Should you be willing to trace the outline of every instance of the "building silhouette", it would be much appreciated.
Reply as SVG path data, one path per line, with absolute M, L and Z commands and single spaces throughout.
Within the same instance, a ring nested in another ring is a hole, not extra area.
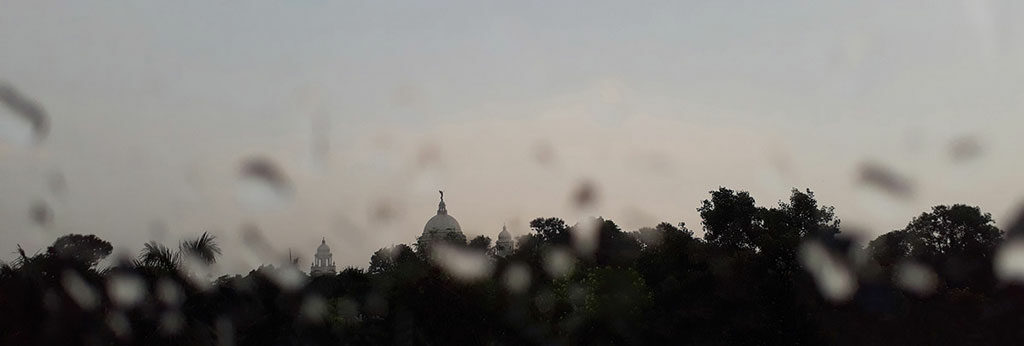
M 333 275 L 337 272 L 331 251 L 328 245 L 326 245 L 325 238 L 322 238 L 322 242 L 318 247 L 310 268 L 310 276 L 327 275 Z

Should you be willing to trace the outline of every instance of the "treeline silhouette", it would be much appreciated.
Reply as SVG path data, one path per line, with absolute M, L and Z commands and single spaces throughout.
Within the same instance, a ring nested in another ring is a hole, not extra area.
M 347 268 L 336 275 L 305 277 L 292 261 L 259 267 L 246 275 L 204 276 L 202 268 L 215 262 L 221 253 L 215 238 L 207 234 L 181 242 L 177 248 L 149 242 L 136 258 L 120 259 L 102 270 L 96 266 L 111 253 L 111 244 L 91 235 L 65 235 L 44 251 L 30 256 L 18 245 L 18 260 L 0 267 L 0 344 L 9 345 L 265 345 L 355 344 L 452 345 L 695 344 L 699 345 L 804 344 L 994 345 L 1024 343 L 1024 292 L 1018 284 L 997 280 L 992 260 L 1005 238 L 988 213 L 967 205 L 937 206 L 912 219 L 904 228 L 881 235 L 863 247 L 843 233 L 833 208 L 819 205 L 811 191 L 793 190 L 788 201 L 760 208 L 748 193 L 719 188 L 699 208 L 704 237 L 698 239 L 686 225 L 665 223 L 631 232 L 624 231 L 612 221 L 598 218 L 570 225 L 557 218 L 537 218 L 530 223 L 531 233 L 518 237 L 513 253 L 500 258 L 488 237 L 420 249 L 400 244 L 374 252 L 367 269 Z M 456 269 L 444 256 L 454 256 L 465 266 Z

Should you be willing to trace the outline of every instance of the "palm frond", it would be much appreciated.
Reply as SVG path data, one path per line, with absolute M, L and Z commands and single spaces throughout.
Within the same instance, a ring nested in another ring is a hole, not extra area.
M 199 259 L 206 264 L 211 264 L 215 262 L 217 256 L 221 254 L 221 250 L 216 241 L 216 237 L 204 231 L 198 238 L 184 241 L 179 244 L 179 249 L 184 255 L 191 256 Z

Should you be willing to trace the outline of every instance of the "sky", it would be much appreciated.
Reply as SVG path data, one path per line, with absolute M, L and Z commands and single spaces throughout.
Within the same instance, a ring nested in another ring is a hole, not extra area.
M 445 190 L 447 207 L 468 235 L 496 236 L 504 224 L 515 235 L 526 234 L 530 218 L 553 215 L 573 222 L 586 215 L 603 215 L 629 231 L 661 222 L 684 223 L 700 235 L 699 202 L 720 186 L 749 191 L 762 207 L 787 199 L 791 188 L 812 189 L 822 204 L 835 206 L 846 232 L 866 241 L 897 228 L 936 204 L 965 203 L 980 206 L 1002 226 L 1024 205 L 1022 107 L 1024 4 L 1010 0 L 810 2 L 806 1 L 540 2 L 208 2 L 79 1 L 70 3 L 0 0 L 0 82 L 43 109 L 49 128 L 37 133 L 13 107 L 0 107 L 0 260 L 11 260 L 18 244 L 33 253 L 65 233 L 94 234 L 115 244 L 115 254 L 136 254 L 148 240 L 170 244 L 209 230 L 223 246 L 222 272 L 244 272 L 292 252 L 306 262 L 325 236 L 339 265 L 365 267 L 373 250 L 393 244 L 412 244 L 437 207 L 437 190 Z M 875 167 L 905 183 L 906 193 L 895 193 L 863 179 L 865 167 Z M 242 169 L 253 162 L 266 163 L 278 172 L 271 188 L 252 183 Z M 260 251 L 242 239 L 243 228 L 257 229 L 276 252 Z M 597 202 L 586 208 L 575 207 L 572 196 L 583 186 L 593 186 Z

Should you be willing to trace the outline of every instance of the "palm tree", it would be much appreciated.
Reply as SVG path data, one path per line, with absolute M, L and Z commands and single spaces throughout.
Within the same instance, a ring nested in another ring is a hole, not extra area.
M 145 267 L 169 271 L 175 271 L 179 269 L 182 263 L 180 253 L 180 251 L 174 251 L 155 241 L 152 241 L 145 244 L 136 262 L 137 266 Z
M 194 259 L 203 265 L 209 265 L 215 262 L 217 256 L 221 254 L 221 250 L 216 242 L 216 237 L 206 232 L 196 238 L 180 242 L 177 250 L 173 250 L 161 244 L 154 241 L 145 244 L 135 264 L 139 266 L 169 271 L 180 271 L 188 264 L 196 262 L 189 262 Z
M 205 232 L 197 238 L 192 240 L 185 240 L 179 244 L 179 250 L 182 255 L 191 256 L 198 259 L 203 263 L 207 265 L 212 264 L 216 261 L 216 256 L 221 255 L 221 250 L 216 242 L 216 237 Z

